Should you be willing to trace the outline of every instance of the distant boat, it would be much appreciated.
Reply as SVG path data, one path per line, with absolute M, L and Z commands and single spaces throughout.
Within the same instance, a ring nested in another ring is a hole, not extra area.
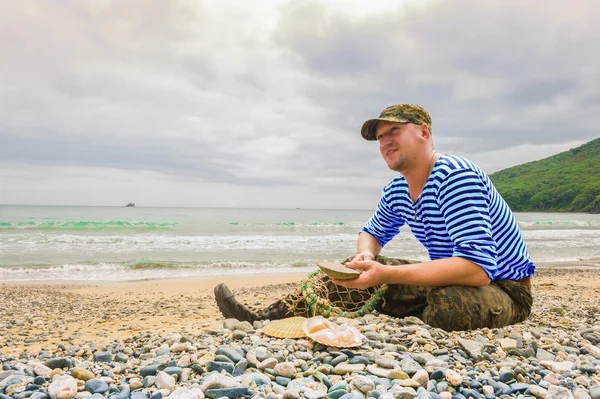
M 135 203 L 129 202 L 131 203 L 129 203 L 126 205 L 124 206 L 127 207 L 135 207 Z

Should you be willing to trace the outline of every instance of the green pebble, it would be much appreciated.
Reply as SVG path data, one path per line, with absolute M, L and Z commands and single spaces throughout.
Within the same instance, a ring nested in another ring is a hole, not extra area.
M 318 371 L 316 371 L 312 373 L 312 377 L 313 376 L 318 380 L 321 382 L 323 382 L 323 379 L 327 377 L 322 373 Z
M 327 397 L 330 399 L 338 399 L 347 394 L 348 394 L 348 391 L 341 389 L 337 389 L 339 390 L 332 391 L 327 394 Z
M 348 386 L 347 382 L 343 381 L 340 381 L 331 387 L 328 391 L 330 393 L 339 390 L 347 390 Z

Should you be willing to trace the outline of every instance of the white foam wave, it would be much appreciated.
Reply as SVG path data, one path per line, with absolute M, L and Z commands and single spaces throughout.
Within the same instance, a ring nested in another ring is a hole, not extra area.
M 316 269 L 314 263 L 307 262 L 307 266 L 297 267 L 290 267 L 290 265 L 273 262 L 216 262 L 212 264 L 185 265 L 179 268 L 146 268 L 136 269 L 123 264 L 112 263 L 84 264 L 72 264 L 43 268 L 28 268 L 24 267 L 10 268 L 0 268 L 0 280 L 5 281 L 126 281 L 148 279 L 166 279 L 196 277 L 204 277 L 228 275 L 267 274 L 306 273 Z
M 265 273 L 301 272 L 317 259 L 341 259 L 355 252 L 357 233 L 303 235 L 289 234 L 238 234 L 214 236 L 208 235 L 183 235 L 172 232 L 159 232 L 132 234 L 86 233 L 69 234 L 63 233 L 34 233 L 13 232 L 0 234 L 0 280 L 128 280 L 146 278 L 165 278 L 224 274 Z M 581 257 L 600 257 L 600 229 L 583 228 L 574 229 L 539 229 L 521 230 L 533 260 L 566 261 L 575 260 Z M 427 259 L 427 252 L 406 229 L 386 246 L 384 256 L 423 260 Z M 134 260 L 149 259 L 148 264 L 136 264 Z
M 319 253 L 336 252 L 350 252 L 355 246 L 356 234 L 321 235 L 315 236 L 280 235 L 190 236 L 156 234 L 116 235 L 32 234 L 11 234 L 0 236 L 0 255 L 19 254 L 36 254 L 43 256 L 50 254 L 83 254 L 87 257 L 93 259 L 104 254 L 130 254 L 175 253 L 199 254 L 233 252 L 272 252 L 296 254 L 311 252 Z M 414 242 L 413 238 L 401 234 L 396 241 Z
M 593 220 L 547 220 L 545 221 L 517 221 L 519 228 L 523 230 L 559 230 L 563 231 L 571 229 L 580 229 L 584 228 L 595 229 L 600 229 L 600 222 Z

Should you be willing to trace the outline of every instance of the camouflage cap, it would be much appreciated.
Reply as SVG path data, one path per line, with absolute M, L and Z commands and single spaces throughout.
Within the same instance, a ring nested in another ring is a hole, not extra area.
M 388 107 L 383 110 L 378 118 L 370 119 L 363 123 L 361 130 L 362 137 L 367 140 L 372 141 L 376 140 L 376 130 L 377 124 L 381 121 L 404 123 L 411 123 L 419 125 L 426 123 L 431 131 L 432 120 L 427 110 L 418 105 L 412 104 L 397 104 Z

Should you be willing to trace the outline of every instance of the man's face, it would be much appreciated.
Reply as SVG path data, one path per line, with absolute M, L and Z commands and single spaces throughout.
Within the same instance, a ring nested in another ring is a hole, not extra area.
M 383 158 L 390 169 L 398 172 L 402 172 L 412 165 L 414 161 L 418 156 L 422 143 L 421 136 L 422 130 L 421 126 L 410 123 L 396 123 L 384 121 L 380 121 L 377 126 L 376 131 L 376 137 L 380 147 L 380 152 Z

